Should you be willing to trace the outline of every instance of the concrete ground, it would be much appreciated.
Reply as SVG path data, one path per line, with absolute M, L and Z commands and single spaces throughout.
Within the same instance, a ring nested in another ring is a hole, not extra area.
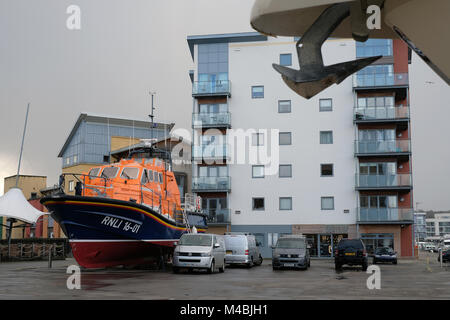
M 306 271 L 287 270 L 273 271 L 269 260 L 264 262 L 262 266 L 250 268 L 227 268 L 225 273 L 206 274 L 201 272 L 174 274 L 170 271 L 130 270 L 118 268 L 104 270 L 81 270 L 81 289 L 67 290 L 66 281 L 69 276 L 66 272 L 68 266 L 77 263 L 72 259 L 53 262 L 53 269 L 48 269 L 46 261 L 28 262 L 0 263 L 0 299 L 176 299 L 190 299 L 194 300 L 215 299 L 233 299 L 237 300 L 256 299 L 428 299 L 450 299 L 450 264 L 442 268 L 437 261 L 437 253 L 421 252 L 419 260 L 399 260 L 398 265 L 379 265 L 381 270 L 381 289 L 369 290 L 365 284 L 370 275 L 362 271 L 360 267 L 346 267 L 340 272 L 335 272 L 333 260 L 312 260 L 310 269 Z

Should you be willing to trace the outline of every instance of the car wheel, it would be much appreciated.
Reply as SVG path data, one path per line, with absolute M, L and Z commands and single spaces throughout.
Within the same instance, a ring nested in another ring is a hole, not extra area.
M 223 265 L 220 269 L 219 267 L 219 272 L 222 273 L 225 271 L 225 263 L 223 263 Z
M 261 255 L 259 255 L 259 259 L 257 265 L 258 266 L 262 265 L 263 259 Z
M 308 267 L 311 267 L 311 260 L 308 260 Z
M 335 263 L 335 270 L 341 270 L 342 266 L 341 264 Z
M 211 265 L 209 269 L 208 268 L 208 273 L 210 274 L 214 273 L 215 264 L 214 263 L 214 259 L 211 263 Z
M 396 265 L 397 264 L 397 260 L 394 260 L 393 263 L 394 264 Z

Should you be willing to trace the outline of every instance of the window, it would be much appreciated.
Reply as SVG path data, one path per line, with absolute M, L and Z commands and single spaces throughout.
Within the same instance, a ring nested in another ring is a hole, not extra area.
M 252 168 L 252 178 L 264 178 L 264 166 L 262 165 L 253 165 Z
M 256 211 L 263 211 L 265 209 L 264 198 L 252 198 L 252 209 Z
M 35 192 L 31 192 L 31 199 L 36 199 L 37 197 L 37 193 Z
M 292 64 L 292 54 L 280 54 L 280 65 L 283 66 L 291 66 Z
M 162 173 L 159 173 L 159 183 L 162 184 L 163 184 L 163 177 Z
M 279 145 L 291 145 L 292 141 L 291 140 L 291 132 L 280 132 L 279 135 Z
M 70 158 L 68 157 L 64 160 L 66 160 L 66 165 L 69 165 L 70 163 Z
M 334 210 L 334 197 L 321 197 L 321 210 Z
M 142 173 L 141 182 L 143 184 L 145 184 L 149 182 L 148 174 L 148 170 L 146 169 L 144 169 Z
M 333 164 L 321 164 L 321 176 L 333 176 Z
M 292 197 L 280 197 L 279 200 L 279 210 L 292 210 Z
M 129 167 L 125 167 L 127 168 L 124 168 L 120 176 L 120 178 L 125 179 L 135 179 L 137 178 L 139 173 L 139 169 L 137 168 Z
M 380 55 L 387 56 L 392 56 L 392 39 L 369 39 L 365 42 L 356 42 L 356 58 L 364 57 L 368 57 Z
M 264 144 L 264 134 L 262 133 L 253 133 L 252 136 L 252 146 L 263 146 Z
M 158 172 L 156 171 L 154 171 L 154 182 L 157 183 L 158 183 L 158 178 L 159 180 L 158 176 Z
M 260 98 L 264 98 L 264 86 L 252 86 L 252 97 L 253 99 Z
M 278 101 L 278 112 L 281 113 L 290 113 L 291 111 L 291 101 L 289 100 L 282 100 Z
M 288 178 L 292 177 L 292 165 L 288 164 L 289 165 L 280 165 L 279 168 L 279 177 L 282 178 Z
M 77 155 L 74 155 L 73 158 L 73 163 L 77 163 Z
M 103 176 L 107 178 L 114 178 L 116 176 L 119 169 L 118 167 L 108 167 L 104 168 L 104 169 L 102 173 L 102 177 Z
M 93 168 L 89 171 L 88 175 L 92 177 L 94 177 L 98 176 L 100 169 L 101 168 Z
M 74 181 L 72 180 L 70 181 L 69 182 L 69 192 L 75 191 L 74 190 Z
M 320 99 L 319 102 L 319 111 L 321 112 L 332 111 L 332 99 Z
M 111 162 L 110 161 L 109 155 L 104 155 L 103 158 L 103 162 L 107 163 Z
M 320 144 L 333 144 L 333 135 L 332 131 L 320 131 Z

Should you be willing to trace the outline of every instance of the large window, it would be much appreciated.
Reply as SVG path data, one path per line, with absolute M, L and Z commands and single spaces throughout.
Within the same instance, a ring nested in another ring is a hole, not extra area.
M 199 113 L 226 113 L 228 110 L 228 105 L 226 104 L 200 104 L 199 107 Z
M 264 86 L 252 86 L 252 98 L 255 99 L 260 98 L 264 98 Z
M 198 45 L 198 66 L 199 82 L 210 82 L 212 86 L 220 85 L 221 81 L 228 81 L 228 43 L 215 43 L 213 44 L 202 44 Z
M 381 55 L 384 56 L 392 56 L 393 52 L 392 47 L 392 39 L 369 39 L 365 42 L 356 42 L 356 58 L 363 57 L 368 57 Z
M 223 177 L 228 176 L 228 167 L 226 166 L 199 166 L 198 169 L 198 176 L 203 177 Z
M 364 130 L 359 130 L 358 132 L 359 140 L 362 141 L 391 141 L 396 139 L 395 134 L 395 129 L 366 129 Z
M 334 197 L 321 197 L 321 210 L 334 210 Z
M 394 105 L 394 97 L 392 96 L 383 96 L 379 97 L 366 97 L 358 98 L 357 102 L 358 104 L 358 108 L 364 108 L 385 107 L 393 107 Z
M 320 131 L 320 144 L 333 144 L 333 132 L 331 131 Z
M 386 247 L 387 247 L 391 248 L 395 250 L 394 245 L 394 239 L 393 234 L 361 234 L 361 238 L 363 242 L 365 245 L 366 249 L 369 254 L 373 254 L 377 248 Z

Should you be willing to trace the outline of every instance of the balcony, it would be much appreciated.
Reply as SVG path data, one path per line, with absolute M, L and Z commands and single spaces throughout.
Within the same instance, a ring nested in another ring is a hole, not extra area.
M 192 122 L 193 128 L 215 128 L 222 127 L 231 128 L 231 115 L 228 111 L 224 113 L 194 113 L 193 115 Z
M 376 175 L 356 174 L 356 190 L 383 190 L 387 189 L 394 190 L 410 190 L 412 187 L 412 183 L 411 174 L 396 174 Z
M 207 215 L 207 223 L 210 225 L 224 225 L 229 224 L 231 223 L 230 214 L 230 209 L 212 209 L 208 210 L 204 210 Z
M 409 80 L 408 73 L 383 73 L 379 74 L 373 73 L 366 74 L 358 73 L 353 76 L 353 88 L 358 89 L 384 88 L 399 87 L 405 88 L 409 86 Z
M 208 160 L 208 159 L 212 160 L 217 159 L 217 160 L 222 159 L 227 159 L 228 157 L 228 145 L 226 144 L 215 145 L 209 144 L 211 145 L 207 145 L 197 146 L 195 145 L 191 148 L 193 148 L 192 155 L 194 160 Z
M 226 96 L 231 97 L 231 84 L 229 80 L 219 80 L 217 81 L 195 81 L 193 84 L 192 95 L 193 97 L 210 96 Z
M 194 192 L 228 192 L 231 190 L 230 177 L 226 176 L 207 177 L 205 176 L 201 177 L 197 176 L 192 178 L 192 188 Z
M 409 107 L 401 105 L 399 106 L 393 106 L 371 107 L 356 107 L 354 110 L 354 119 L 356 123 L 382 122 L 391 122 L 408 121 L 410 116 Z
M 400 140 L 368 140 L 364 141 L 358 140 L 355 141 L 355 155 L 358 156 L 408 156 L 411 152 L 411 144 L 409 139 L 402 139 Z
M 357 208 L 358 215 L 357 218 L 357 223 L 360 224 L 413 224 L 413 208 Z

